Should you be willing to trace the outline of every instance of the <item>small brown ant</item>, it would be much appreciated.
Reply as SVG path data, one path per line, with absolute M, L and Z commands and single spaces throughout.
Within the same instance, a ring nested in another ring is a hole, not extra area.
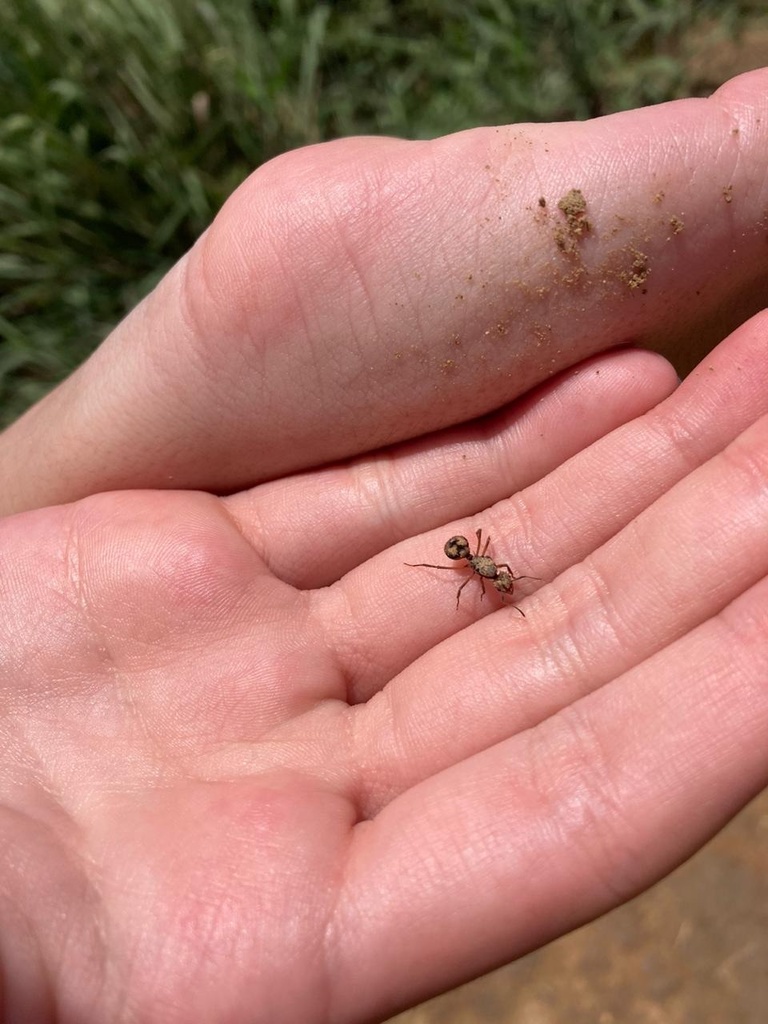
M 485 581 L 489 581 L 502 597 L 511 596 L 514 589 L 514 583 L 521 579 L 539 579 L 531 576 L 515 576 L 510 566 L 506 563 L 496 563 L 487 553 L 490 543 L 490 535 L 486 540 L 481 553 L 482 537 L 482 529 L 476 530 L 477 546 L 476 552 L 472 554 L 469 543 L 466 537 L 459 535 L 449 538 L 444 547 L 445 555 L 452 560 L 465 559 L 473 573 L 479 577 L 482 589 L 481 600 L 485 594 Z M 428 563 L 404 563 L 410 567 L 425 567 L 452 570 L 453 567 L 436 565 Z M 473 577 L 469 576 L 457 590 L 457 611 L 459 606 L 461 592 Z M 517 605 L 511 605 L 525 618 L 525 614 Z

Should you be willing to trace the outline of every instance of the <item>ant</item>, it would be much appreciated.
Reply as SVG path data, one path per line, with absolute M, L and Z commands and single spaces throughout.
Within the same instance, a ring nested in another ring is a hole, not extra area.
M 485 580 L 489 581 L 502 597 L 513 595 L 514 583 L 521 579 L 539 579 L 531 576 L 515 576 L 510 566 L 506 563 L 496 563 L 487 553 L 490 543 L 490 535 L 486 540 L 481 553 L 482 537 L 482 529 L 476 530 L 477 548 L 473 555 L 466 537 L 459 535 L 449 538 L 444 547 L 445 555 L 452 560 L 465 559 L 473 574 L 478 575 L 482 587 L 481 600 L 485 593 Z M 450 570 L 454 567 L 434 565 L 427 563 L 404 563 L 410 567 L 426 567 Z M 469 576 L 457 590 L 457 611 L 459 606 L 461 592 L 473 577 Z M 517 605 L 511 605 L 525 618 L 525 614 Z

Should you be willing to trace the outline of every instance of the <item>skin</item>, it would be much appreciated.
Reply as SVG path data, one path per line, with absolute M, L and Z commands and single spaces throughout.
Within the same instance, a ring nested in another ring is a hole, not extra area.
M 342 1024 L 376 1020 L 519 955 L 632 897 L 690 855 L 768 781 L 768 359 L 768 315 L 741 325 L 680 385 L 661 356 L 613 346 L 636 339 L 655 345 L 754 306 L 766 279 L 766 254 L 768 73 L 737 78 L 708 100 L 687 101 L 577 125 L 480 130 L 428 143 L 354 139 L 288 154 L 252 175 L 194 249 L 77 374 L 0 438 L 0 476 L 6 485 L 0 533 L 0 1001 L 5 1021 Z M 438 562 L 447 536 L 492 535 L 495 557 L 531 577 L 514 590 L 527 618 L 468 588 L 455 610 L 457 575 L 404 568 L 403 562 Z M 538 221 L 537 196 L 558 196 L 579 186 L 594 225 L 574 262 L 553 247 L 552 221 Z M 651 270 L 645 295 L 605 269 L 642 232 Z M 681 235 L 657 231 L 661 205 L 686 219 Z

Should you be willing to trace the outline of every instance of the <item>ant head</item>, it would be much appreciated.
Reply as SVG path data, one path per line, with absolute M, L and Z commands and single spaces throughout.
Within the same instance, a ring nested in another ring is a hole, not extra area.
M 444 551 L 447 557 L 452 560 L 467 559 L 471 558 L 471 551 L 467 538 L 461 535 L 452 537 L 448 540 L 444 547 Z

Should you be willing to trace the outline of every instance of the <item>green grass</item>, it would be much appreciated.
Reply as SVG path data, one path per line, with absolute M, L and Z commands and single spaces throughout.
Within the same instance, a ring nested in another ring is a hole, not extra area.
M 8 422 L 73 368 L 193 242 L 234 187 L 257 165 L 281 151 L 307 143 L 360 132 L 428 137 L 481 123 L 579 118 L 709 90 L 712 83 L 695 80 L 687 69 L 686 40 L 696 23 L 713 18 L 728 31 L 736 31 L 755 2 L 672 0 L 364 0 L 323 4 L 287 0 L 8 0 L 0 6 L 0 423 Z

